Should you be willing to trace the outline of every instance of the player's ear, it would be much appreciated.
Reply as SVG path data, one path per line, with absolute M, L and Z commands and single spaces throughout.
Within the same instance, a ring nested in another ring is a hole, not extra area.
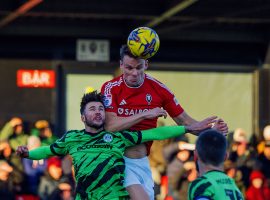
M 81 118 L 82 122 L 85 122 L 85 116 L 83 115 L 81 115 Z
M 123 67 L 123 60 L 120 60 L 120 68 L 123 72 L 124 65 Z
M 148 67 L 148 60 L 146 58 L 145 63 L 145 71 Z

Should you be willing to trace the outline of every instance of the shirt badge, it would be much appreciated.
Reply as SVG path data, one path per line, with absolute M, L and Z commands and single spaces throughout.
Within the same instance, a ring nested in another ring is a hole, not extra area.
M 108 143 L 109 143 L 113 140 L 113 136 L 110 134 L 108 133 L 103 136 L 103 140 Z
M 149 106 L 152 100 L 152 96 L 150 94 L 146 94 L 146 100 L 148 103 Z
M 105 94 L 104 100 L 104 104 L 107 109 L 112 103 L 112 95 L 110 94 L 106 95 Z

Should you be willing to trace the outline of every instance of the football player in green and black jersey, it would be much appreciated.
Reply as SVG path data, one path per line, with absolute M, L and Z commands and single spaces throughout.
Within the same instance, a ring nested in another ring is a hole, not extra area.
M 60 156 L 70 154 L 73 159 L 75 178 L 77 183 L 76 190 L 76 200 L 85 199 L 93 200 L 98 199 L 108 200 L 125 199 L 129 199 L 128 193 L 123 185 L 125 164 L 124 163 L 123 154 L 126 148 L 132 146 L 148 141 L 155 140 L 161 140 L 178 136 L 187 132 L 194 132 L 203 130 L 211 127 L 211 123 L 215 122 L 216 117 L 207 118 L 201 122 L 195 123 L 189 126 L 179 126 L 163 127 L 142 131 L 137 131 L 131 132 L 127 131 L 117 132 L 109 132 L 104 130 L 105 112 L 102 95 L 94 91 L 83 96 L 80 107 L 81 119 L 86 129 L 69 131 L 54 143 L 49 146 L 44 146 L 30 151 L 24 146 L 17 147 L 17 154 L 22 157 L 34 160 L 42 159 L 57 155 Z
M 199 177 L 195 180 L 189 185 L 188 198 L 190 200 L 244 200 L 243 196 L 240 191 L 237 187 L 233 179 L 226 175 L 223 171 L 223 163 L 227 156 L 226 150 L 227 146 L 227 142 L 225 136 L 216 131 L 212 129 L 209 129 L 202 132 L 199 136 L 196 142 L 196 146 L 194 156 Z

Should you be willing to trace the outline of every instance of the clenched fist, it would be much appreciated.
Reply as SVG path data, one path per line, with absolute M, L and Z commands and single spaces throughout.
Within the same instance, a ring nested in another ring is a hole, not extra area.
M 29 157 L 29 151 L 27 147 L 25 146 L 18 146 L 16 152 L 17 155 L 23 158 L 25 158 Z

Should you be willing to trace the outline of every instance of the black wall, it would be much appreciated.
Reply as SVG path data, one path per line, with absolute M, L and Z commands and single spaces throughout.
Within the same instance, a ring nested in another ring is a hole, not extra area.
M 43 88 L 19 88 L 16 83 L 17 79 L 16 78 L 17 70 L 22 69 L 52 69 L 50 62 L 46 61 L 41 61 L 11 60 L 6 59 L 4 60 L 0 60 L 0 91 L 1 95 L 0 112 L 0 121 L 1 125 L 7 121 L 12 117 L 16 116 L 20 117 L 27 122 L 31 124 L 40 119 L 45 119 L 54 122 L 54 111 L 55 105 L 54 101 L 55 95 L 55 89 Z
M 270 124 L 270 69 L 268 68 L 264 68 L 266 69 L 260 69 L 259 72 L 259 98 L 258 96 L 259 104 L 259 126 L 262 133 L 263 129 L 265 126 Z

